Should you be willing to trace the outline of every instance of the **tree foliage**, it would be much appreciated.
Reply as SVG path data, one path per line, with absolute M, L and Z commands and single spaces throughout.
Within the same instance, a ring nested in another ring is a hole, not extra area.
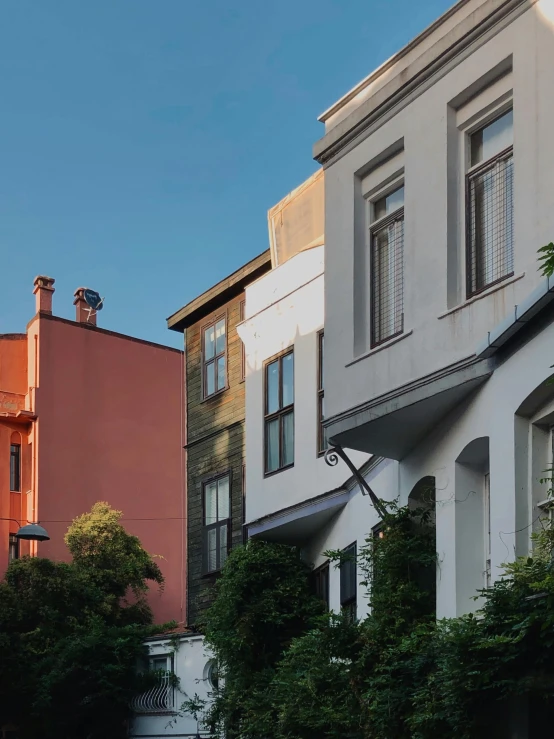
M 121 512 L 112 510 L 106 503 L 96 503 L 90 512 L 76 519 L 67 531 L 66 542 L 73 558 L 72 563 L 57 563 L 44 558 L 22 558 L 11 563 L 0 588 L 0 724 L 16 726 L 22 739 L 40 736 L 46 739 L 115 739 L 126 736 L 125 723 L 129 716 L 130 699 L 145 687 L 148 678 L 137 673 L 137 662 L 144 654 L 144 639 L 158 629 L 152 626 L 152 616 L 146 600 L 147 580 L 162 585 L 163 579 L 158 566 L 136 538 L 127 533 L 120 523 Z
M 208 721 L 216 736 L 246 739 L 432 739 L 474 739 L 505 736 L 526 703 L 534 706 L 530 715 L 551 721 L 554 696 L 554 575 L 551 559 L 553 532 L 548 528 L 535 537 L 534 555 L 507 566 L 503 578 L 479 594 L 481 607 L 477 614 L 436 622 L 434 576 L 436 561 L 433 523 L 428 512 L 390 506 L 383 528 L 383 538 L 369 537 L 358 556 L 358 567 L 366 573 L 370 615 L 356 624 L 339 615 L 318 616 L 318 606 L 309 592 L 309 573 L 295 549 L 253 542 L 232 554 L 220 580 L 217 597 L 206 618 L 206 639 L 216 655 L 225 678 L 207 706 L 195 700 L 187 708 L 207 709 Z

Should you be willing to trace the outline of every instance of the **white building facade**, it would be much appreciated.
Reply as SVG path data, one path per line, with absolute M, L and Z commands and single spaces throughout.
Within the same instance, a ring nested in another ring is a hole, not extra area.
M 547 384 L 554 358 L 554 281 L 540 277 L 536 250 L 553 239 L 554 143 L 550 132 L 554 113 L 554 3 L 550 0 L 461 0 L 432 26 L 352 90 L 321 117 L 326 133 L 313 150 L 325 173 L 325 352 L 326 432 L 331 441 L 347 449 L 389 459 L 391 495 L 404 503 L 423 481 L 435 488 L 437 539 L 437 616 L 457 616 L 479 607 L 472 596 L 500 576 L 503 563 L 530 551 L 532 532 L 545 512 L 546 486 L 539 481 L 552 458 L 552 427 L 554 423 L 554 388 Z
M 367 603 L 359 586 L 361 571 L 353 580 L 347 565 L 340 569 L 330 565 L 324 554 L 328 549 L 352 551 L 362 545 L 377 520 L 367 497 L 363 496 L 345 464 L 327 465 L 323 454 L 327 448 L 323 426 L 327 397 L 327 387 L 324 371 L 325 341 L 324 311 L 323 172 L 319 171 L 269 212 L 269 222 L 273 269 L 246 289 L 245 320 L 238 330 L 245 346 L 246 382 L 246 488 L 245 515 L 248 537 L 300 546 L 303 558 L 315 567 L 316 586 L 333 611 L 347 608 L 361 619 L 367 612 Z M 350 458 L 357 467 L 361 466 L 377 493 L 384 496 L 396 488 L 394 463 L 354 451 Z
M 149 653 L 148 668 L 159 675 L 156 685 L 146 693 L 137 697 L 133 704 L 134 715 L 128 735 L 136 738 L 149 739 L 167 737 L 209 737 L 200 716 L 198 720 L 187 709 L 185 703 L 197 697 L 208 702 L 218 685 L 217 669 L 214 660 L 205 648 L 203 637 L 197 634 L 180 634 L 172 636 L 165 635 L 150 639 L 147 643 Z

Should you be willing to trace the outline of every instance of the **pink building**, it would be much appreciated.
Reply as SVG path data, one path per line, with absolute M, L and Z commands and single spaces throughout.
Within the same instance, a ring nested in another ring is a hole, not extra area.
M 95 313 L 87 308 L 82 287 L 75 292 L 76 321 L 70 321 L 52 315 L 53 278 L 35 278 L 36 312 L 25 333 L 0 335 L 0 578 L 11 558 L 30 553 L 61 560 L 69 558 L 63 538 L 71 519 L 87 511 L 99 500 L 123 511 L 123 523 L 158 560 L 167 582 L 163 594 L 153 590 L 150 599 L 157 621 L 184 621 L 186 590 L 186 536 L 182 414 L 183 402 L 182 351 L 97 328 Z M 51 537 L 49 542 L 18 542 L 14 536 L 19 524 L 1 519 L 14 519 L 18 522 L 40 521 Z

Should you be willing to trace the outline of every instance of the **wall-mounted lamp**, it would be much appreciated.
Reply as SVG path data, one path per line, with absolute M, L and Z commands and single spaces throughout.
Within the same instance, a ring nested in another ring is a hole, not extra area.
M 50 537 L 46 529 L 37 523 L 29 523 L 23 526 L 22 526 L 20 522 L 14 519 L 8 518 L 0 518 L 0 520 L 14 522 L 20 527 L 15 536 L 18 540 L 38 541 L 39 542 L 50 540 Z

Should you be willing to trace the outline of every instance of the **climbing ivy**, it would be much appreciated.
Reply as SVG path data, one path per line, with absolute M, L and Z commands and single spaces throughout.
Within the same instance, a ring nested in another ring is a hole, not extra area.
M 310 591 L 310 572 L 294 548 L 252 541 L 232 553 L 220 579 L 217 596 L 205 619 L 206 640 L 217 658 L 224 678 L 208 704 L 196 699 L 188 703 L 185 709 L 204 713 L 214 736 L 247 739 L 476 739 L 504 736 L 528 705 L 535 720 L 551 721 L 554 696 L 554 575 L 550 558 L 554 537 L 549 525 L 534 537 L 534 554 L 505 567 L 504 577 L 488 590 L 476 593 L 482 605 L 476 614 L 436 622 L 434 576 L 436 561 L 433 519 L 428 511 L 389 505 L 381 539 L 370 535 L 358 555 L 358 566 L 365 575 L 371 615 L 354 624 L 341 615 L 321 614 L 321 605 Z M 339 562 L 341 553 L 330 552 L 331 558 Z

